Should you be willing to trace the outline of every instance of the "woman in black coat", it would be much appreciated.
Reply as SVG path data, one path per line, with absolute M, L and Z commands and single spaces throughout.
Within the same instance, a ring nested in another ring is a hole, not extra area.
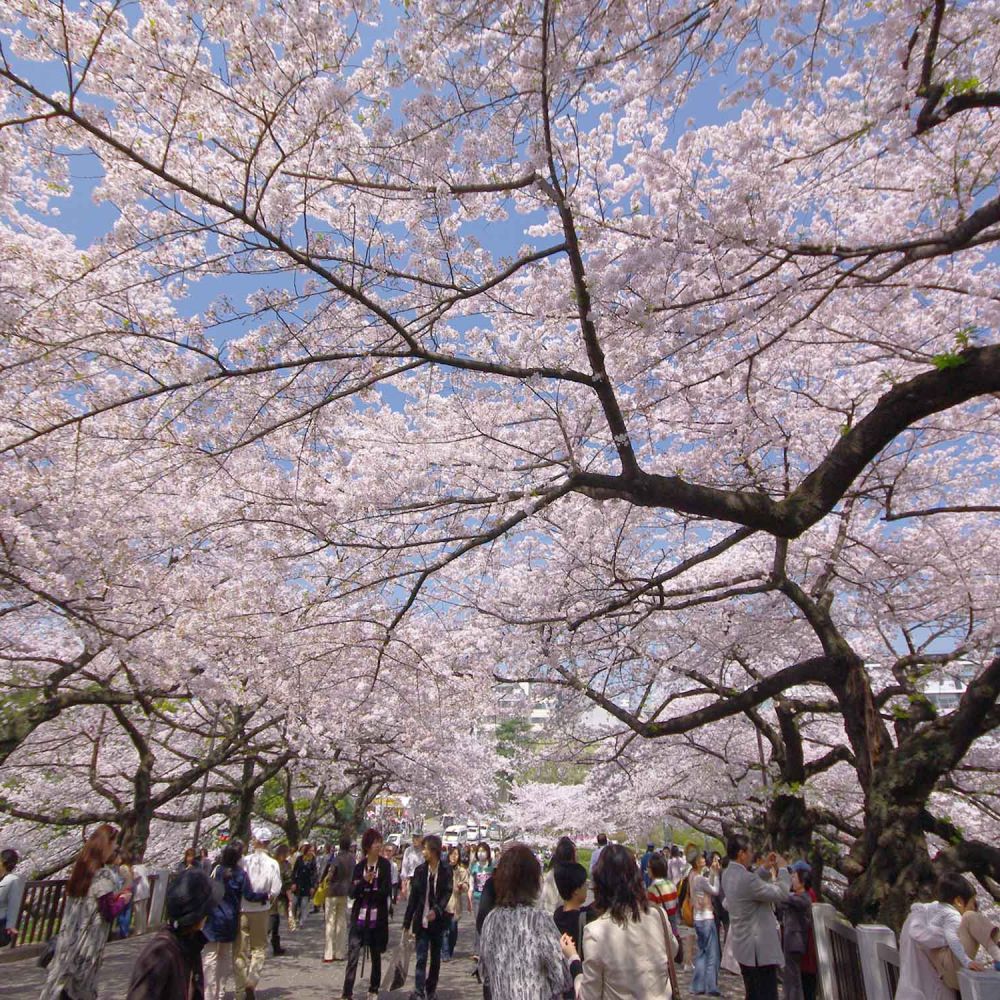
M 371 965 L 368 1000 L 376 1000 L 381 983 L 381 956 L 388 946 L 388 914 L 391 891 L 391 869 L 388 860 L 381 856 L 383 840 L 379 831 L 370 829 L 365 832 L 362 841 L 363 860 L 355 866 L 349 895 L 353 902 L 350 919 L 347 966 L 342 994 L 344 998 L 352 997 L 358 962 L 364 948 L 368 949 Z

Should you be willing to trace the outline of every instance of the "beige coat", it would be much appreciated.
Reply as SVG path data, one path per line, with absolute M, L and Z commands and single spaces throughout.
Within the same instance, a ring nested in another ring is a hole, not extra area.
M 577 979 L 577 1000 L 671 1000 L 668 954 L 676 952 L 676 942 L 660 907 L 651 907 L 635 922 L 630 921 L 623 927 L 606 914 L 589 923 L 584 930 L 584 953 L 583 974 Z

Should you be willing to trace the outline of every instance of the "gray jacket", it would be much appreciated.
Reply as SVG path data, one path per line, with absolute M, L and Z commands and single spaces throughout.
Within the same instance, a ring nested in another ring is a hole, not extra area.
M 785 955 L 803 955 L 807 950 L 809 929 L 811 922 L 811 898 L 805 893 L 790 893 L 782 905 L 782 942 Z
M 328 881 L 328 895 L 335 897 L 347 897 L 350 891 L 355 863 L 354 853 L 350 851 L 340 851 L 330 860 L 324 874 Z
M 733 944 L 733 955 L 740 965 L 751 966 L 784 965 L 784 956 L 773 906 L 787 901 L 790 890 L 790 877 L 784 870 L 780 873 L 778 882 L 767 882 L 735 861 L 731 861 L 721 874 L 724 893 L 724 904 L 730 913 L 731 921 L 729 933 Z

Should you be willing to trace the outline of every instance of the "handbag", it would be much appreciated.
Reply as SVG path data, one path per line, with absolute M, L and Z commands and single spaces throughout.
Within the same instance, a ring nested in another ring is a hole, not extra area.
M 312 901 L 313 905 L 318 908 L 323 908 L 327 896 L 328 884 L 328 880 L 324 879 L 319 884 L 313 896 Z
M 54 957 L 56 949 L 57 937 L 54 936 L 46 942 L 36 961 L 37 966 L 44 969 L 48 967 Z
M 393 958 L 392 975 L 389 991 L 400 989 L 407 981 L 411 952 L 412 935 L 404 931 L 397 947 Z
M 682 922 L 689 927 L 694 927 L 694 918 L 692 894 L 691 876 L 689 874 L 682 882 L 680 894 L 680 917 Z
M 679 989 L 675 963 L 673 952 L 670 945 L 671 935 L 667 918 L 661 907 L 655 907 L 660 916 L 662 922 L 664 935 L 664 942 L 668 960 L 668 974 L 671 987 L 671 994 L 672 1000 L 680 1000 L 681 995 Z

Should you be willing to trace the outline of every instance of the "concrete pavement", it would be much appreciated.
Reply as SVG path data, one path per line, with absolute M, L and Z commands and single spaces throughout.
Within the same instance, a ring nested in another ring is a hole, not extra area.
M 288 953 L 278 957 L 269 954 L 257 992 L 257 1000 L 330 1000 L 341 996 L 345 963 L 323 964 L 323 914 L 311 914 L 304 927 L 293 933 L 283 930 L 282 943 Z M 451 962 L 443 963 L 438 992 L 439 1000 L 480 1000 L 483 992 L 471 975 L 474 965 L 471 959 L 473 940 L 472 921 L 467 918 L 461 922 L 457 954 Z M 140 937 L 108 944 L 102 968 L 100 1000 L 124 1000 L 132 964 L 147 939 Z M 38 968 L 32 959 L 0 966 L 0 996 L 20 1000 L 38 997 L 45 980 L 45 971 Z M 380 994 L 381 1000 L 400 1000 L 407 997 L 413 983 L 412 961 L 409 982 L 400 991 L 390 992 L 385 988 L 390 978 L 393 951 L 399 939 L 402 909 L 397 907 L 390 934 L 390 949 L 383 957 L 383 989 Z M 734 977 L 722 972 L 720 986 L 727 1000 L 743 998 L 742 984 Z M 358 976 L 355 986 L 355 997 L 363 997 L 368 984 L 367 971 L 365 977 Z M 685 998 L 690 996 L 688 972 L 682 976 L 682 993 Z M 226 997 L 233 998 L 233 984 L 230 978 Z

